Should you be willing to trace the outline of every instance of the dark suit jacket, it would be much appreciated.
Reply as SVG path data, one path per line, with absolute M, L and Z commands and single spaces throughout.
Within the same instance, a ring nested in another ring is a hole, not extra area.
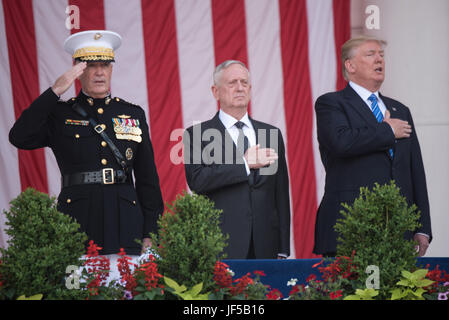
M 81 92 L 77 97 L 66 101 L 60 101 L 50 88 L 38 97 L 20 116 L 10 131 L 9 138 L 11 143 L 20 149 L 31 149 L 50 147 L 53 151 L 62 175 L 101 170 L 105 168 L 122 169 L 115 159 L 111 151 L 89 124 L 77 125 L 72 121 L 87 120 L 72 110 L 72 104 L 79 103 L 89 115 L 99 123 L 107 125 L 105 131 L 124 157 L 128 154 L 126 159 L 128 167 L 133 169 L 135 178 L 135 187 L 131 181 L 121 184 L 82 184 L 63 187 L 58 198 L 58 210 L 74 218 L 80 225 L 81 231 L 86 232 L 89 238 L 102 248 L 101 254 L 114 254 L 119 252 L 120 248 L 124 248 L 127 254 L 139 255 L 142 247 L 136 241 L 148 236 L 150 232 L 157 232 L 157 220 L 164 208 L 147 123 L 143 109 L 118 98 L 110 99 L 93 99 L 93 106 L 89 105 L 87 96 Z M 127 115 L 134 121 L 139 121 L 142 139 L 140 143 L 132 140 L 118 139 L 114 131 L 114 119 L 120 115 Z M 103 165 L 102 160 L 108 161 Z
M 315 105 L 319 146 L 322 161 L 326 171 L 325 192 L 317 213 L 315 229 L 315 241 L 314 252 L 319 254 L 336 252 L 336 242 L 337 234 L 333 228 L 337 219 L 341 217 L 340 213 L 342 202 L 352 203 L 358 196 L 362 186 L 372 187 L 376 182 L 382 185 L 394 180 L 409 204 L 415 203 L 421 212 L 420 222 L 423 226 L 417 231 L 432 236 L 425 173 L 419 144 L 411 114 L 408 108 L 396 100 L 380 95 L 382 100 L 391 114 L 391 118 L 398 118 L 409 122 L 412 127 L 412 135 L 408 138 L 395 140 L 394 134 L 390 126 L 386 122 L 378 123 L 370 109 L 355 91 L 348 85 L 344 90 L 325 94 L 318 98 Z M 389 156 L 388 151 L 392 147 L 394 151 L 393 161 Z
M 245 259 L 249 249 L 251 233 L 253 234 L 255 254 L 257 258 L 276 258 L 278 253 L 289 254 L 290 222 L 289 187 L 284 144 L 280 130 L 268 124 L 250 119 L 256 132 L 256 138 L 260 129 L 266 132 L 267 139 L 257 139 L 261 147 L 273 147 L 277 143 L 276 150 L 279 156 L 276 174 L 266 175 L 259 174 L 254 183 L 248 177 L 243 161 L 237 162 L 236 147 L 219 118 L 217 113 L 214 118 L 186 130 L 184 138 L 186 157 L 185 171 L 188 184 L 191 190 L 199 194 L 205 195 L 214 201 L 216 208 L 223 210 L 221 217 L 221 227 L 224 234 L 229 234 L 228 246 L 224 249 L 229 259 Z M 270 141 L 270 129 L 277 132 L 277 141 Z M 218 133 L 209 141 L 208 131 Z M 218 143 L 219 148 L 208 150 L 214 143 Z M 201 137 L 208 141 L 200 141 Z

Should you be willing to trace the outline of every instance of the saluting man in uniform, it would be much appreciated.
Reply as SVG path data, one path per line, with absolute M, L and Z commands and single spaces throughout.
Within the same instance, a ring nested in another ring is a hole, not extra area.
M 58 210 L 75 218 L 89 238 L 102 248 L 100 254 L 106 255 L 118 253 L 123 247 L 128 255 L 139 255 L 143 248 L 135 239 L 142 240 L 144 248 L 150 245 L 149 233 L 157 231 L 157 220 L 164 207 L 146 117 L 142 108 L 110 95 L 110 85 L 115 51 L 121 45 L 121 37 L 115 32 L 94 30 L 73 34 L 64 42 L 64 47 L 72 56 L 75 61 L 74 66 L 55 81 L 54 85 L 41 94 L 20 116 L 10 131 L 9 140 L 16 147 L 27 150 L 48 147 L 53 150 L 62 176 L 62 189 L 58 199 Z M 58 98 L 79 78 L 82 88 L 77 97 L 64 101 Z

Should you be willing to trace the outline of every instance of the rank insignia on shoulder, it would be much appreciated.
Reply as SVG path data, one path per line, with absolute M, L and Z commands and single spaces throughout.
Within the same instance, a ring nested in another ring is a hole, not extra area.
M 66 119 L 65 122 L 66 125 L 70 125 L 83 126 L 87 126 L 89 125 L 89 121 L 85 120 L 78 120 Z

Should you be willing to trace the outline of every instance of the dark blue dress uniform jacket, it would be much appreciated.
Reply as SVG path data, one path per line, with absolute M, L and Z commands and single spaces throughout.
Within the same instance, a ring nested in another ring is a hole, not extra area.
M 378 123 L 372 112 L 365 103 L 349 85 L 344 90 L 325 94 L 318 98 L 315 105 L 318 137 L 321 157 L 326 173 L 325 192 L 317 213 L 315 229 L 315 239 L 314 252 L 318 254 L 332 254 L 336 252 L 337 240 L 337 232 L 333 229 L 337 219 L 341 218 L 342 202 L 350 204 L 359 196 L 361 186 L 372 188 L 376 182 L 381 185 L 389 183 L 393 179 L 403 195 L 407 200 L 409 205 L 416 204 L 421 213 L 420 221 L 421 227 L 414 231 L 428 234 L 432 238 L 429 204 L 425 174 L 419 143 L 410 110 L 400 102 L 384 96 L 379 95 L 393 118 L 405 120 L 412 126 L 412 135 L 408 138 L 396 140 L 392 129 L 386 122 Z M 391 160 L 388 151 L 392 147 L 394 151 L 394 156 Z M 413 234 L 406 234 L 407 239 Z
M 108 146 L 90 125 L 75 125 L 76 120 L 86 120 L 71 108 L 76 101 L 97 123 L 106 125 L 105 131 L 124 157 L 128 148 L 127 166 L 133 169 L 135 178 L 135 187 L 131 177 L 127 183 L 115 184 L 80 184 L 63 187 L 58 198 L 58 210 L 75 218 L 81 226 L 81 231 L 87 232 L 88 238 L 103 248 L 100 254 L 115 254 L 123 247 L 127 254 L 140 254 L 141 245 L 135 241 L 148 236 L 150 232 L 156 232 L 158 216 L 163 212 L 163 203 L 146 119 L 143 109 L 118 98 L 93 99 L 93 106 L 88 103 L 88 97 L 81 92 L 78 96 L 67 101 L 60 101 L 50 88 L 43 93 L 23 112 L 10 131 L 9 138 L 11 143 L 20 149 L 31 149 L 50 147 L 53 151 L 62 175 L 101 170 L 106 168 L 121 169 Z M 132 140 L 116 138 L 112 118 L 124 115 L 138 121 L 142 131 L 140 143 Z

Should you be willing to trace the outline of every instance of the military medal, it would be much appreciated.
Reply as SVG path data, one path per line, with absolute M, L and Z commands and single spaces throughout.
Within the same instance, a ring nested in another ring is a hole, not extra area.
M 140 128 L 140 123 L 138 119 L 131 119 L 130 116 L 120 115 L 119 118 L 112 118 L 114 130 L 117 139 L 130 140 L 140 143 L 142 140 L 141 136 L 142 132 Z M 131 156 L 132 158 L 132 153 Z
M 65 122 L 66 125 L 70 125 L 83 126 L 87 126 L 89 125 L 89 121 L 85 120 L 78 120 L 66 119 Z
M 131 148 L 127 148 L 125 154 L 127 160 L 131 160 L 133 156 L 133 152 Z

